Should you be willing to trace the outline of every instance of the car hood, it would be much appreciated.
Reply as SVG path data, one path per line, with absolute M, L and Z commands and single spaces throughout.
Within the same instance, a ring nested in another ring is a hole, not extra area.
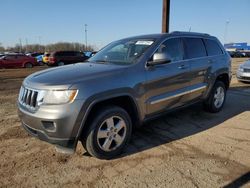
M 246 68 L 250 68 L 250 60 L 249 60 L 245 62 L 242 66 Z
M 116 74 L 125 70 L 127 66 L 122 66 L 110 64 L 88 63 L 76 63 L 78 64 L 74 64 L 53 68 L 52 68 L 34 73 L 29 76 L 25 79 L 23 84 L 27 87 L 33 88 L 36 89 L 46 89 L 44 88 L 52 89 L 50 88 L 57 89 L 66 89 L 70 87 L 72 85 L 79 82 L 86 80 L 92 79 L 96 79 L 99 77 L 107 76 L 113 74 L 115 70 Z

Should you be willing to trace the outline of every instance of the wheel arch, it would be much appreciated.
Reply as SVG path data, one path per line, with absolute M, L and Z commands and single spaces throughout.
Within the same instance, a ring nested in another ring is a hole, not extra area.
M 88 123 L 100 107 L 106 106 L 109 105 L 115 105 L 120 107 L 126 110 L 129 115 L 130 115 L 133 127 L 137 127 L 139 126 L 141 122 L 140 117 L 140 113 L 139 108 L 136 101 L 135 100 L 130 94 L 124 94 L 120 95 L 115 95 L 113 96 L 96 99 L 89 103 L 88 107 L 85 111 L 85 113 L 82 118 L 82 121 L 78 130 L 77 137 L 77 142 L 82 135 L 87 129 L 88 131 L 90 123 Z

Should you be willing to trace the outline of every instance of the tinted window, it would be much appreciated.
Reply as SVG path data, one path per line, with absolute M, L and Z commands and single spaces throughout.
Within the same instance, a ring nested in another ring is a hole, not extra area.
M 202 39 L 198 38 L 184 38 L 185 48 L 185 52 L 186 52 L 185 56 L 187 59 L 196 58 L 207 56 L 206 54 L 206 50 L 203 42 Z
M 180 39 L 174 38 L 175 39 L 170 39 L 166 41 L 162 44 L 161 45 L 157 51 L 156 53 L 166 53 L 170 60 L 172 61 L 176 61 L 183 60 L 183 53 L 181 41 Z
M 9 60 L 16 59 L 18 57 L 15 55 L 8 55 L 6 56 L 5 56 L 7 60 Z
M 213 40 L 205 39 L 205 41 L 204 39 L 208 55 L 210 56 L 214 55 L 218 55 L 223 54 L 223 53 L 220 47 L 217 42 Z

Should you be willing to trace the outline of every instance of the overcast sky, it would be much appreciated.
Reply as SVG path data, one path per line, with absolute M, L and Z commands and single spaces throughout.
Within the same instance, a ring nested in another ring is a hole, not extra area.
M 99 48 L 114 40 L 130 36 L 144 34 L 157 33 L 161 32 L 162 0 L 65 0 L 1 0 L 1 9 L 0 14 L 1 18 L 0 37 L 0 41 L 5 47 L 15 45 L 21 39 L 23 44 L 31 44 L 38 43 L 47 44 L 61 41 L 70 42 L 85 42 L 84 33 L 84 24 L 88 24 L 88 44 L 91 44 Z M 223 42 L 250 42 L 250 0 L 171 0 L 171 10 L 170 31 L 178 30 L 185 31 L 205 32 L 217 36 Z

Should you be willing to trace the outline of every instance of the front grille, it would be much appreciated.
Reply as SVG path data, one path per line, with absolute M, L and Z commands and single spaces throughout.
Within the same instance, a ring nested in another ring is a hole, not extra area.
M 22 87 L 20 91 L 19 97 L 19 101 L 21 104 L 27 106 L 25 107 L 36 108 L 37 104 L 38 91 L 37 91 L 30 89 Z
M 250 82 L 250 77 L 239 77 L 244 80 L 249 80 Z
M 250 69 L 244 69 L 244 72 L 250 73 Z

